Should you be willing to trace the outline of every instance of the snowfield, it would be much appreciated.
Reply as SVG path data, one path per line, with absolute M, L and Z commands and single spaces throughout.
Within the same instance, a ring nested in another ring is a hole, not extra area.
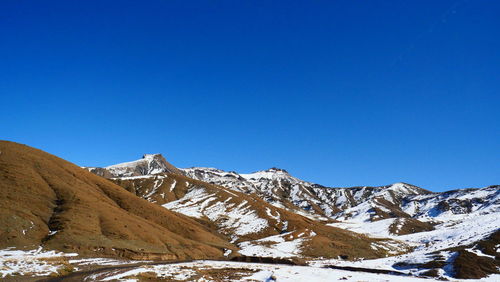
M 149 273 L 154 273 L 158 278 L 186 281 L 218 281 L 203 277 L 197 277 L 196 274 L 203 270 L 210 269 L 226 269 L 231 276 L 242 272 L 243 276 L 237 280 L 224 280 L 227 281 L 270 281 L 271 276 L 275 277 L 277 281 L 282 282 L 314 282 L 327 282 L 336 280 L 355 281 L 430 281 L 427 279 L 417 278 L 384 274 L 379 274 L 355 272 L 315 267 L 264 264 L 254 263 L 228 262 L 214 261 L 195 261 L 197 262 L 160 265 L 142 267 L 116 274 L 114 273 L 102 273 L 98 275 L 89 276 L 86 281 L 98 280 L 107 281 L 119 280 L 124 281 L 139 281 L 133 276 Z
M 70 259 L 78 254 L 45 251 L 40 248 L 36 250 L 25 251 L 8 249 L 0 251 L 0 277 L 5 278 L 12 275 L 37 276 L 47 276 L 57 274 L 61 268 L 71 266 L 75 272 L 81 267 L 89 266 L 118 266 L 128 264 L 137 265 L 122 269 L 120 268 L 109 270 L 96 270 L 85 276 L 83 281 L 139 281 L 139 277 L 181 281 L 220 281 L 221 277 L 226 277 L 225 281 L 269 281 L 272 276 L 278 281 L 316 282 L 341 280 L 353 281 L 438 281 L 436 280 L 389 274 L 378 274 L 365 272 L 341 270 L 327 268 L 323 267 L 330 264 L 343 265 L 354 265 L 367 268 L 385 269 L 401 257 L 393 257 L 375 260 L 350 263 L 340 260 L 318 260 L 311 262 L 311 266 L 297 266 L 274 264 L 250 263 L 222 261 L 199 261 L 180 263 L 149 265 L 150 261 L 126 261 L 103 258 L 92 258 Z M 475 281 L 500 281 L 500 275 L 492 275 L 488 277 Z M 412 260 L 423 262 L 430 258 L 423 256 Z M 265 239 L 283 242 L 282 238 L 275 237 Z M 465 281 L 451 278 L 447 277 L 451 281 Z
M 144 261 L 122 260 L 106 258 L 79 258 L 77 253 L 67 253 L 43 250 L 40 246 L 38 249 L 30 250 L 16 250 L 11 248 L 0 250 L 0 278 L 24 276 L 28 277 L 55 276 L 61 274 L 61 270 L 68 272 L 78 271 L 82 268 L 93 266 L 116 266 L 129 264 L 148 263 L 152 261 Z
M 452 247 L 467 245 L 473 243 L 486 237 L 498 229 L 500 225 L 500 215 L 496 213 L 480 215 L 482 214 L 459 215 L 451 216 L 446 219 L 442 218 L 443 222 L 435 226 L 435 230 L 399 236 L 388 232 L 388 228 L 396 219 L 386 219 L 373 222 L 356 222 L 348 221 L 328 224 L 331 226 L 337 227 L 368 235 L 372 237 L 385 238 L 390 238 L 404 242 L 413 246 L 417 247 L 415 251 L 431 252 Z

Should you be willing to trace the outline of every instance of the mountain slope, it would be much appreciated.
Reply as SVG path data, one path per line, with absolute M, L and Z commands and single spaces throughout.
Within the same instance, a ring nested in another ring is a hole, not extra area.
M 318 263 L 323 264 L 328 263 L 324 258 L 339 256 L 343 259 L 331 259 L 330 263 L 348 266 L 382 268 L 392 271 L 401 271 L 414 275 L 432 276 L 444 278 L 480 278 L 499 271 L 500 265 L 499 243 L 500 209 L 500 185 L 477 189 L 462 189 L 439 193 L 434 193 L 410 184 L 402 183 L 376 187 L 330 188 L 304 181 L 294 177 L 284 170 L 275 168 L 248 174 L 241 174 L 210 168 L 197 167 L 179 170 L 185 175 L 195 180 L 172 174 L 161 174 L 114 178 L 113 181 L 142 197 L 165 207 L 194 217 L 230 237 L 231 241 L 238 245 L 242 254 L 281 257 L 299 256 L 308 258 L 323 257 Z M 325 231 L 335 235 L 324 240 L 316 240 L 324 235 L 318 225 L 336 227 L 369 236 L 370 247 L 388 255 L 400 253 L 396 256 L 374 259 L 367 256 L 361 261 L 350 262 L 345 260 L 366 255 L 359 252 L 349 253 L 345 249 L 356 248 L 358 243 L 345 242 L 346 237 L 332 244 L 337 231 Z M 292 225 L 293 217 L 302 218 Z M 306 217 L 306 224 L 301 224 Z
M 271 256 L 275 255 L 289 257 L 303 256 L 308 257 L 335 257 L 342 256 L 350 259 L 359 258 L 372 258 L 384 256 L 389 252 L 385 249 L 377 249 L 372 246 L 373 242 L 384 246 L 385 240 L 374 240 L 362 235 L 331 227 L 319 222 L 271 205 L 254 194 L 249 195 L 175 174 L 159 174 L 148 176 L 116 178 L 111 180 L 137 195 L 166 208 L 196 218 L 200 222 L 227 236 L 233 242 L 241 248 L 240 253 L 247 255 L 256 255 Z M 282 252 L 287 246 L 296 248 L 289 252 Z
M 75 251 L 81 254 L 120 256 L 138 259 L 177 259 L 221 257 L 224 249 L 234 249 L 235 247 L 216 234 L 188 217 L 175 213 L 144 200 L 126 191 L 122 188 L 75 165 L 42 151 L 12 142 L 0 141 L 0 227 L 0 248 L 12 247 L 29 248 L 40 246 L 63 251 Z
M 267 202 L 277 207 L 315 219 L 324 220 L 333 219 L 346 222 L 372 222 L 388 219 L 392 219 L 393 224 L 387 226 L 390 233 L 397 234 L 405 234 L 432 230 L 435 223 L 439 222 L 442 217 L 451 214 L 470 214 L 478 210 L 483 214 L 499 212 L 500 206 L 498 196 L 499 186 L 477 189 L 464 189 L 439 193 L 435 193 L 407 183 L 396 183 L 391 185 L 374 187 L 359 187 L 337 188 L 327 187 L 301 180 L 292 176 L 286 170 L 275 168 L 248 174 L 239 174 L 235 172 L 228 172 L 213 168 L 193 167 L 176 171 L 193 179 L 225 187 L 231 190 L 247 194 L 255 194 Z M 160 170 L 155 173 L 169 171 Z

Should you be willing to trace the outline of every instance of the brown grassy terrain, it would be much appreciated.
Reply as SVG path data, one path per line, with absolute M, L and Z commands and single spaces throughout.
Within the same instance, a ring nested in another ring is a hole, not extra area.
M 142 199 L 107 180 L 64 160 L 37 149 L 7 141 L 0 141 L 0 247 L 34 248 L 41 245 L 48 248 L 94 256 L 117 256 L 135 259 L 169 259 L 214 258 L 222 257 L 222 248 L 236 248 L 223 238 L 197 222 L 185 216 L 175 213 Z
M 499 263 L 492 259 L 488 257 L 479 256 L 473 253 L 469 252 L 465 250 L 459 250 L 457 256 L 453 262 L 454 276 L 455 278 L 464 279 L 479 279 L 487 276 L 493 273 L 499 274 L 498 267 Z
M 478 279 L 486 276 L 490 274 L 500 274 L 500 252 L 497 251 L 497 246 L 500 245 L 500 230 L 498 230 L 486 238 L 472 245 L 467 247 L 479 250 L 483 253 L 495 257 L 479 256 L 474 253 L 467 251 L 465 247 L 457 248 L 458 254 L 456 258 L 453 262 L 453 268 L 455 272 L 455 277 L 462 279 Z
M 423 222 L 413 218 L 399 218 L 389 227 L 389 231 L 393 234 L 400 235 L 404 235 L 433 230 L 435 229 L 433 225 L 431 223 L 427 222 Z

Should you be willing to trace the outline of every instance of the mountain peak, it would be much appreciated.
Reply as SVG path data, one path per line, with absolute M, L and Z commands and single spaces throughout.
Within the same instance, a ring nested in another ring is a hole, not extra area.
M 164 158 L 162 154 L 144 154 L 142 158 L 138 160 L 117 164 L 102 168 L 87 168 L 92 172 L 96 174 L 107 178 L 124 177 L 128 177 L 159 174 L 162 173 L 167 173 L 182 174 L 181 171 L 171 164 Z
M 265 171 L 270 172 L 282 172 L 288 174 L 288 171 L 287 170 L 275 167 L 273 167 Z
M 392 184 L 386 187 L 392 190 L 399 191 L 403 193 L 412 194 L 425 194 L 432 193 L 429 191 L 414 185 L 408 183 L 402 182 L 398 182 Z
M 163 154 L 157 153 L 155 154 L 144 154 L 142 158 L 145 159 L 165 158 L 161 155 Z
M 276 167 L 272 167 L 272 168 L 265 170 L 255 172 L 247 174 L 241 174 L 239 175 L 248 180 L 253 179 L 255 180 L 260 179 L 269 179 L 288 178 L 292 178 L 292 177 L 286 170 L 277 168 Z

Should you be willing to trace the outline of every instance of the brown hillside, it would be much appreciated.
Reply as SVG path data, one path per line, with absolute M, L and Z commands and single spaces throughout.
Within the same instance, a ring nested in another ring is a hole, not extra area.
M 0 248 L 10 247 L 27 248 L 42 246 L 63 251 L 83 254 L 121 256 L 138 259 L 177 259 L 222 257 L 223 248 L 235 249 L 232 245 L 197 222 L 185 216 L 173 212 L 140 198 L 107 180 L 64 160 L 37 149 L 7 141 L 0 141 Z

